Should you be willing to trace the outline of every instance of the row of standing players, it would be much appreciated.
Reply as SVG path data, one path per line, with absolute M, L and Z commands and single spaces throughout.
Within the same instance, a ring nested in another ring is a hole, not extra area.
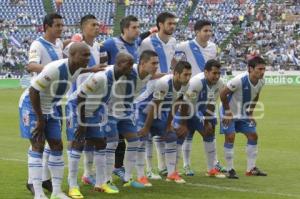
M 167 181 L 185 182 L 179 174 L 176 167 L 181 151 L 183 151 L 185 175 L 193 175 L 190 165 L 191 150 L 193 133 L 196 129 L 203 137 L 208 169 L 206 175 L 222 178 L 226 176 L 221 172 L 227 172 L 230 179 L 238 179 L 233 164 L 233 145 L 235 132 L 244 132 L 247 138 L 247 175 L 267 175 L 255 166 L 257 151 L 257 136 L 254 119 L 252 114 L 261 89 L 264 84 L 263 80 L 265 61 L 257 56 L 249 62 L 249 71 L 236 77 L 225 86 L 220 78 L 220 65 L 217 61 L 217 46 L 209 40 L 212 34 L 212 24 L 208 21 L 199 20 L 195 25 L 196 39 L 178 44 L 172 36 L 176 26 L 176 16 L 166 12 L 157 16 L 157 30 L 140 34 L 138 18 L 128 15 L 120 23 L 122 34 L 118 37 L 110 38 L 101 45 L 94 41 L 99 32 L 97 19 L 92 15 L 83 16 L 80 23 L 82 32 L 78 43 L 78 36 L 71 41 L 60 42 L 63 26 L 63 20 L 59 14 L 47 14 L 44 19 L 45 34 L 32 43 L 29 53 L 28 71 L 38 75 L 32 79 L 30 88 L 24 91 L 19 103 L 21 132 L 23 137 L 28 138 L 31 144 L 28 154 L 28 167 L 29 175 L 27 188 L 33 192 L 35 198 L 47 198 L 43 191 L 42 187 L 52 191 L 51 198 L 69 198 L 61 190 L 64 163 L 62 157 L 61 124 L 62 126 L 60 99 L 67 93 L 68 99 L 66 110 L 67 117 L 66 121 L 68 138 L 69 196 L 73 198 L 84 198 L 77 183 L 78 166 L 82 151 L 84 155 L 84 174 L 81 180 L 85 183 L 94 185 L 96 191 L 111 193 L 119 193 L 118 189 L 112 182 L 112 173 L 118 174 L 122 179 L 125 187 L 134 187 L 141 188 L 152 185 L 147 179 L 162 179 L 152 168 L 152 136 L 157 150 L 159 170 L 167 175 Z M 216 121 L 214 114 L 215 103 L 220 92 L 224 108 L 221 129 L 225 136 L 224 151 L 227 168 L 220 166 L 216 153 L 215 129 Z M 131 173 L 136 167 L 138 179 L 133 181 Z M 119 142 L 119 135 L 127 140 L 127 147 Z M 191 115 L 190 119 L 178 119 L 179 116 Z M 96 166 L 96 178 L 93 177 L 93 162 Z M 174 109 L 177 115 L 174 119 L 170 111 Z M 122 163 L 122 150 L 125 154 L 123 170 Z M 145 158 L 147 165 L 147 176 L 144 172 Z M 98 125 L 99 121 L 106 121 L 104 126 Z M 188 102 L 188 105 L 176 106 L 183 102 Z M 119 143 L 119 153 L 114 154 Z M 102 104 L 107 104 L 108 110 Z M 48 144 L 44 147 L 46 139 Z M 63 59 L 65 55 L 69 59 Z

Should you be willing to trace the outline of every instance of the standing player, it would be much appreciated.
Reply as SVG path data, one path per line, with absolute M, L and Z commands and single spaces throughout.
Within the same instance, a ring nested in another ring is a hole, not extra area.
M 28 64 L 25 69 L 34 76 L 41 72 L 45 65 L 49 63 L 63 58 L 62 50 L 64 45 L 60 39 L 62 34 L 63 28 L 63 19 L 59 14 L 53 13 L 45 16 L 43 21 L 44 35 L 36 40 L 32 42 L 29 52 L 29 59 Z M 43 153 L 43 175 L 42 179 L 43 181 L 42 186 L 49 191 L 52 192 L 52 186 L 50 178 L 50 175 L 48 167 L 48 161 L 50 153 L 50 149 L 47 143 Z M 31 191 L 34 196 L 34 190 L 31 177 L 29 174 L 28 178 L 27 189 Z M 60 104 L 57 108 L 60 113 L 61 111 L 61 107 Z
M 123 81 L 118 83 L 116 87 L 116 92 L 109 102 L 109 120 L 107 126 L 103 128 L 110 134 L 114 135 L 113 137 L 107 138 L 107 176 L 111 176 L 107 179 L 112 180 L 111 175 L 113 167 L 114 157 L 114 152 L 116 149 L 118 143 L 119 135 L 123 135 L 128 142 L 124 160 L 125 169 L 124 186 L 130 186 L 140 188 L 146 186 L 151 186 L 144 174 L 144 146 L 140 146 L 139 139 L 135 125 L 133 121 L 134 111 L 133 103 L 134 97 L 138 95 L 142 89 L 150 79 L 155 78 L 160 75 L 156 74 L 158 63 L 158 55 L 154 51 L 146 50 L 140 55 L 139 63 L 134 65 L 132 73 L 126 79 L 122 79 Z M 132 171 L 137 165 L 138 182 L 133 181 L 131 178 Z
M 191 65 L 187 62 L 183 61 L 179 61 L 174 68 L 173 74 L 169 74 L 157 80 L 153 86 L 148 85 L 146 90 L 136 99 L 137 119 L 137 124 L 142 141 L 149 137 L 147 136 L 150 132 L 152 136 L 157 135 L 161 136 L 165 147 L 165 158 L 167 169 L 167 181 L 173 181 L 177 183 L 185 183 L 185 181 L 181 178 L 176 170 L 177 137 L 172 127 L 173 111 L 177 101 L 182 99 L 187 89 L 189 80 L 191 76 Z
M 194 40 L 182 42 L 177 47 L 176 52 L 183 60 L 187 60 L 191 63 L 192 67 L 192 75 L 194 76 L 201 72 L 204 72 L 205 63 L 211 59 L 217 59 L 217 48 L 216 44 L 210 41 L 212 34 L 212 25 L 210 21 L 204 20 L 200 20 L 195 23 L 194 29 L 196 36 Z M 187 137 L 182 146 L 184 173 L 188 176 L 192 176 L 195 174 L 191 168 L 191 158 L 192 142 L 193 136 L 191 137 Z M 215 165 L 218 170 L 225 173 L 225 169 L 219 163 L 216 155 Z M 178 152 L 182 151 L 181 150 L 181 146 L 179 144 L 178 148 Z M 215 139 L 213 142 L 215 143 Z
M 150 36 L 144 40 L 141 44 L 139 51 L 142 52 L 145 50 L 154 50 L 159 56 L 159 67 L 158 72 L 169 73 L 174 65 L 174 58 L 176 46 L 176 39 L 172 35 L 176 29 L 176 16 L 172 14 L 167 12 L 163 12 L 158 15 L 156 21 L 156 25 L 158 29 L 158 33 Z M 157 150 L 158 160 L 158 167 L 161 174 L 165 175 L 167 171 L 165 162 L 164 153 L 164 147 L 165 149 L 164 143 L 158 135 L 153 138 Z M 159 175 L 155 173 L 152 167 L 152 141 L 150 138 L 146 145 L 146 156 L 147 172 L 147 176 L 151 179 L 162 179 Z
M 138 19 L 134 16 L 130 15 L 123 18 L 120 23 L 121 35 L 117 37 L 110 38 L 106 40 L 101 48 L 101 52 L 106 52 L 107 56 L 107 61 L 109 65 L 114 64 L 115 62 L 115 58 L 117 54 L 121 52 L 131 54 L 134 59 L 134 63 L 138 63 L 138 49 L 141 41 L 152 33 L 152 31 L 148 31 L 144 33 L 140 34 L 140 28 Z M 123 164 L 124 157 L 126 145 L 122 135 L 120 135 L 119 143 L 115 154 L 116 158 L 115 159 L 115 168 L 113 172 L 123 180 L 125 174 Z
M 221 91 L 220 96 L 222 102 L 221 117 L 222 121 L 220 127 L 221 131 L 225 136 L 224 150 L 228 173 L 228 178 L 234 179 L 238 178 L 234 169 L 233 161 L 234 157 L 234 152 L 233 148 L 236 132 L 242 132 L 247 138 L 247 145 L 246 149 L 247 155 L 247 165 L 246 176 L 266 176 L 267 174 L 263 172 L 256 167 L 256 161 L 258 149 L 257 148 L 257 143 L 258 137 L 256 127 L 256 122 L 253 115 L 253 112 L 259 98 L 260 92 L 265 83 L 263 78 L 264 76 L 266 62 L 262 58 L 257 56 L 248 61 L 248 71 L 237 76 L 228 82 L 226 87 Z
M 132 57 L 121 52 L 116 58 L 116 65 L 107 67 L 105 71 L 96 73 L 87 80 L 74 92 L 68 98 L 68 104 L 66 108 L 66 113 L 68 117 L 67 122 L 67 131 L 68 139 L 71 143 L 69 155 L 69 173 L 68 180 L 70 189 L 69 190 L 69 195 L 75 199 L 83 198 L 83 196 L 80 192 L 77 182 L 79 161 L 83 148 L 82 138 L 92 143 L 92 147 L 95 147 L 94 156 L 96 171 L 96 181 L 94 187 L 95 190 L 107 193 L 118 193 L 119 191 L 114 187 L 112 183 L 106 183 L 106 158 L 105 154 L 106 142 L 104 133 L 99 124 L 102 118 L 107 117 L 107 112 L 103 106 L 107 104 L 113 93 L 115 86 L 115 82 L 124 75 L 128 75 L 131 73 L 132 65 Z M 82 132 L 81 136 L 77 136 L 77 131 L 82 130 L 82 125 L 79 121 L 83 122 L 83 117 L 86 122 L 86 133 Z M 83 114 L 83 116 L 77 114 L 77 112 Z M 77 100 L 78 93 L 79 95 Z
M 32 180 L 35 193 L 34 199 L 47 199 L 42 188 L 42 155 L 46 139 L 50 147 L 50 153 L 48 165 L 51 174 L 53 191 L 50 199 L 68 199 L 61 189 L 64 168 L 63 153 L 63 146 L 61 138 L 61 118 L 56 108 L 56 104 L 65 94 L 68 91 L 70 83 L 75 80 L 81 71 L 82 68 L 86 66 L 89 60 L 90 53 L 88 48 L 85 44 L 79 43 L 73 45 L 70 50 L 70 58 L 56 61 L 49 63 L 37 77 L 33 80 L 29 89 L 25 90 L 20 99 L 19 105 L 20 123 L 20 128 L 23 138 L 29 139 L 32 147 L 28 153 L 28 168 Z
M 89 48 L 91 53 L 90 59 L 86 70 L 91 70 L 96 69 L 101 67 L 100 62 L 100 44 L 94 40 L 99 34 L 99 23 L 94 15 L 89 14 L 82 17 L 80 21 L 80 25 L 82 33 L 82 42 L 86 44 Z M 84 184 L 89 184 L 95 186 L 95 180 L 93 176 L 93 172 L 92 170 L 93 164 L 94 144 L 87 139 L 84 148 L 83 152 L 84 156 L 84 171 L 83 175 L 81 179 Z M 75 92 L 77 88 L 91 73 L 85 73 L 80 75 L 76 81 L 72 85 L 72 87 L 69 93 Z M 71 42 L 64 50 L 64 53 L 68 58 L 70 46 L 75 42 Z M 76 189 L 72 189 L 73 185 L 70 185 L 69 196 L 76 195 Z M 71 157 L 68 155 L 69 159 Z
M 204 73 L 200 73 L 191 78 L 188 90 L 185 96 L 185 100 L 189 102 L 194 106 L 190 108 L 190 114 L 193 117 L 187 120 L 188 121 L 175 119 L 176 123 L 180 125 L 180 121 L 187 126 L 189 130 L 188 139 L 192 139 L 194 133 L 196 130 L 202 135 L 207 161 L 207 165 L 208 169 L 206 175 L 212 177 L 225 178 L 225 174 L 221 173 L 215 168 L 216 150 L 215 134 L 216 118 L 215 113 L 214 115 L 216 101 L 218 97 L 219 93 L 223 86 L 223 82 L 220 78 L 220 70 L 221 66 L 219 62 L 215 60 L 210 60 L 205 64 Z M 180 135 L 181 139 L 180 138 L 178 144 L 182 144 L 185 139 L 184 135 Z M 181 151 L 178 151 L 178 158 Z

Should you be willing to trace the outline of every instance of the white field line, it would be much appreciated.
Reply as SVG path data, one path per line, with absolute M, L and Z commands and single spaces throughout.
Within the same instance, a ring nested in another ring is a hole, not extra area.
M 202 187 L 207 188 L 214 189 L 222 191 L 231 191 L 236 192 L 253 193 L 266 195 L 270 195 L 286 197 L 300 198 L 300 195 L 295 194 L 291 194 L 276 192 L 272 192 L 260 191 L 248 189 L 233 187 L 220 186 L 214 185 L 203 184 L 195 183 L 186 183 L 186 185 L 198 187 Z

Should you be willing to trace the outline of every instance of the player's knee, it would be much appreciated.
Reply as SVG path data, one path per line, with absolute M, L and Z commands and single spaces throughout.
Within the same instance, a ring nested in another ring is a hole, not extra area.
M 37 142 L 31 141 L 32 151 L 34 151 L 38 152 L 43 153 L 45 144 L 45 141 Z
M 251 133 L 247 135 L 248 140 L 255 141 L 257 142 L 258 138 L 258 135 L 255 133 Z
M 106 140 L 103 138 L 98 138 L 100 139 L 95 139 L 95 148 L 96 150 L 100 150 L 105 149 L 107 144 L 106 145 Z
M 76 150 L 79 151 L 83 151 L 84 145 L 85 144 L 75 141 L 74 140 L 71 144 L 71 148 Z
M 229 134 L 228 133 L 225 137 L 225 142 L 228 143 L 234 143 L 235 139 L 235 134 L 233 133 Z
M 62 140 L 50 140 L 49 138 L 48 142 L 51 150 L 58 151 L 62 151 L 63 149 L 63 145 Z

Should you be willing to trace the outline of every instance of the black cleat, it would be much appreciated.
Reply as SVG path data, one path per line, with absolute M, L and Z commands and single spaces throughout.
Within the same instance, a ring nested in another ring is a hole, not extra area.
M 247 171 L 245 175 L 248 176 L 267 176 L 267 173 L 264 172 L 260 170 L 256 167 L 255 167 L 252 169 L 248 172 Z
M 228 171 L 228 173 L 227 177 L 230 179 L 238 179 L 240 178 L 236 175 L 236 171 L 233 169 L 232 169 Z
M 35 195 L 35 193 L 34 189 L 33 184 L 26 183 L 26 188 L 33 194 L 31 195 Z
M 52 183 L 51 179 L 49 179 L 47 180 L 42 182 L 42 187 L 47 190 L 47 191 L 52 192 L 53 188 L 52 190 Z

